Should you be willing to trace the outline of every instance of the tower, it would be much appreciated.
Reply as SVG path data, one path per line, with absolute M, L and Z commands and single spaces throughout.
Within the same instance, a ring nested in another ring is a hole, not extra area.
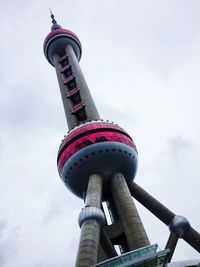
M 81 229 L 81 233 L 76 263 L 76 267 L 103 266 L 131 266 L 135 264 L 142 266 L 154 266 L 161 265 L 171 261 L 178 238 L 182 238 L 200 252 L 200 235 L 190 225 L 187 219 L 181 216 L 177 216 L 151 196 L 133 181 L 137 170 L 137 150 L 134 142 L 127 132 L 117 125 L 101 119 L 99 115 L 80 67 L 79 63 L 82 52 L 80 40 L 74 33 L 61 27 L 51 14 L 53 25 L 44 42 L 44 54 L 51 65 L 55 67 L 69 130 L 59 148 L 57 162 L 59 174 L 66 187 L 73 193 L 84 200 L 84 207 L 80 213 L 78 220 Z M 157 245 L 151 245 L 133 200 L 132 196 L 142 204 L 169 227 L 170 235 L 164 250 L 157 251 Z M 102 202 L 106 202 L 112 223 L 108 226 Z M 114 246 L 119 246 L 121 252 L 119 256 Z

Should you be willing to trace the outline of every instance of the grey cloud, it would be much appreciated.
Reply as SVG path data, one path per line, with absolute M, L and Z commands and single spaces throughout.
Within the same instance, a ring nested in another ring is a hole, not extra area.
M 10 259 L 13 257 L 11 256 L 16 254 L 17 248 L 18 237 L 21 227 L 19 226 L 15 226 L 11 228 L 8 228 L 8 226 L 7 221 L 1 221 L 1 223 L 6 233 L 0 237 L 0 266 L 9 266 Z
M 0 238 L 2 238 L 5 230 L 7 229 L 8 225 L 8 221 L 6 220 L 0 220 Z
M 169 150 L 169 154 L 170 152 L 172 157 L 174 154 L 174 156 L 178 155 L 182 152 L 191 148 L 191 144 L 188 141 L 184 140 L 182 136 L 174 136 L 176 137 L 171 137 L 167 142 Z
M 63 215 L 63 210 L 60 204 L 60 200 L 59 198 L 59 202 L 54 199 L 50 201 L 48 208 L 45 215 L 44 216 L 43 223 L 45 224 L 50 222 L 54 219 L 57 219 Z

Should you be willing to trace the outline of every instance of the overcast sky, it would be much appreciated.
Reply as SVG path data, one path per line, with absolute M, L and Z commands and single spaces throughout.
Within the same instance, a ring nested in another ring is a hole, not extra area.
M 135 181 L 175 213 L 186 216 L 194 228 L 200 232 L 200 214 L 199 199 L 200 177 L 200 107 L 199 103 L 200 93 L 200 1 L 196 0 L 161 0 L 119 1 L 109 0 L 37 1 L 12 1 L 0 0 L 0 21 L 0 142 L 0 267 L 73 267 L 76 255 L 80 231 L 77 220 L 79 213 L 84 203 L 65 188 L 58 175 L 56 165 L 57 151 L 63 137 L 68 131 L 54 68 L 47 62 L 43 54 L 43 42 L 51 27 L 49 8 L 53 10 L 58 21 L 62 26 L 70 29 L 78 35 L 82 43 L 83 51 L 81 66 L 100 114 L 102 118 L 118 123 L 133 137 L 139 152 L 139 168 Z M 158 243 L 163 250 L 169 235 L 168 228 L 136 202 L 151 243 Z M 173 260 L 198 258 L 199 254 L 180 239 Z

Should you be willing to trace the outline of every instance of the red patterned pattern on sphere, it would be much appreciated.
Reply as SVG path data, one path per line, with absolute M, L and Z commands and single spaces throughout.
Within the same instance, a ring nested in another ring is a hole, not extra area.
M 61 145 L 59 150 L 58 163 L 58 169 L 60 173 L 64 165 L 67 160 L 73 155 L 77 152 L 85 147 L 96 143 L 103 142 L 119 142 L 127 145 L 132 148 L 137 152 L 136 146 L 133 141 L 123 129 L 116 125 L 109 123 L 101 122 L 93 123 L 87 124 L 78 128 L 74 130 L 66 137 Z
M 94 122 L 96 123 L 91 123 L 80 126 L 71 131 L 63 141 L 60 146 L 59 151 L 61 150 L 63 146 L 76 136 L 88 131 L 98 129 L 116 129 L 122 132 L 126 135 L 128 135 L 122 128 L 115 124 L 107 122 Z M 128 137 L 132 140 L 130 136 Z M 134 143 L 133 143 L 135 148 L 136 148 Z

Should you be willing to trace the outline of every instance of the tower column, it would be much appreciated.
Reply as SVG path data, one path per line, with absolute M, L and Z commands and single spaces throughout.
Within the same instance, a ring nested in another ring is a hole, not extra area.
M 98 259 L 98 255 L 100 238 L 100 232 L 101 224 L 103 224 L 105 219 L 103 211 L 100 209 L 101 205 L 102 193 L 102 180 L 101 176 L 95 174 L 90 176 L 87 191 L 85 202 L 85 208 L 81 212 L 79 216 L 79 224 L 81 227 L 81 233 L 78 252 L 77 257 L 76 263 L 76 267 L 89 267 L 97 263 Z
M 141 220 L 138 213 L 135 205 L 132 198 L 126 182 L 123 175 L 121 173 L 117 173 L 112 177 L 111 184 L 111 192 L 114 205 L 117 213 L 123 226 L 126 238 L 129 251 L 140 248 L 146 246 L 148 246 L 150 243 Z
M 80 89 L 80 97 L 82 102 L 85 106 L 85 110 L 87 118 L 87 120 L 96 120 L 100 119 L 96 106 L 94 102 L 87 84 L 85 79 L 78 61 L 73 49 L 71 45 L 67 45 L 66 48 L 66 56 L 67 54 L 69 58 L 69 62 L 72 66 L 73 75 L 75 76 L 78 89 Z
M 57 76 L 60 90 L 61 95 L 64 109 L 66 119 L 68 124 L 69 130 L 70 130 L 78 125 L 78 121 L 76 117 L 68 111 L 73 108 L 73 105 L 71 101 L 67 98 L 67 89 L 64 83 L 64 79 L 61 73 L 61 67 L 59 62 L 60 58 L 60 56 L 56 54 L 53 56 L 53 60 Z

